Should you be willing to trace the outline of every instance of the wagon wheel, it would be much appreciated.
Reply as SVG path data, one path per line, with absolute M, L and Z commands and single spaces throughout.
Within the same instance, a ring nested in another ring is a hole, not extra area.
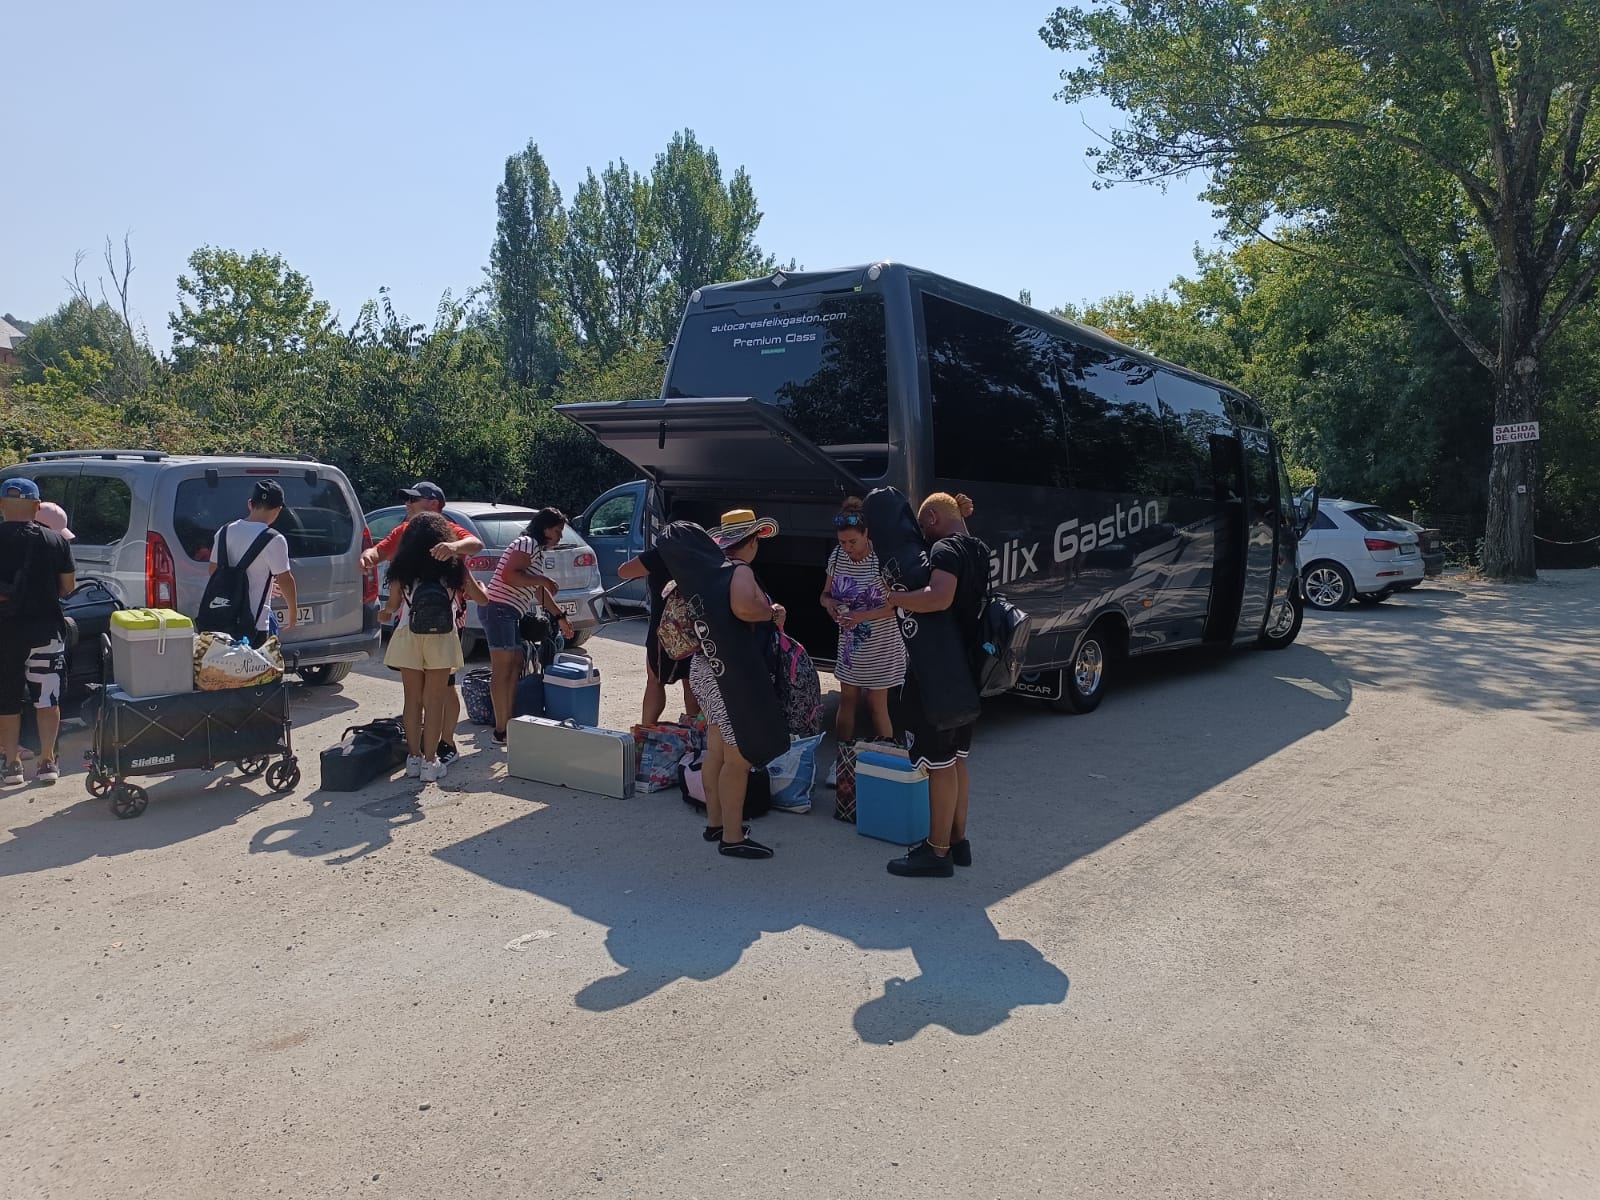
M 143 814 L 148 805 L 148 794 L 142 787 L 126 783 L 121 783 L 111 788 L 109 794 L 111 812 L 120 819 L 135 818 Z
M 266 755 L 261 755 L 239 760 L 237 764 L 241 772 L 246 779 L 255 779 L 267 770 L 271 758 Z
M 90 770 L 85 779 L 85 786 L 88 793 L 91 797 L 100 798 L 106 796 L 113 788 L 113 779 L 96 766 Z
M 295 759 L 285 759 L 271 765 L 266 771 L 266 782 L 271 789 L 278 792 L 289 792 L 297 786 L 301 779 L 301 772 Z

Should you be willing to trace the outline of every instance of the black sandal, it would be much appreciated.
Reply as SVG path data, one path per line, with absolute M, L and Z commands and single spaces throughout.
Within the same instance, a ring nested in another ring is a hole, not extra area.
M 772 849 L 750 839 L 746 837 L 743 841 L 732 843 L 724 841 L 719 841 L 719 854 L 727 856 L 748 859 L 765 859 L 773 857 Z
M 702 835 L 704 841 L 708 842 L 720 842 L 724 827 L 722 826 L 708 826 L 703 830 Z M 747 838 L 751 827 L 746 823 L 742 828 Z

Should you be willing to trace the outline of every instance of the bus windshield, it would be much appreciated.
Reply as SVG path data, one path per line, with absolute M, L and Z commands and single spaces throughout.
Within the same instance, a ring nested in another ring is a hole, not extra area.
M 880 444 L 888 441 L 888 396 L 884 309 L 880 294 L 854 294 L 819 296 L 814 307 L 777 311 L 767 315 L 741 315 L 730 309 L 686 315 L 675 347 L 666 393 L 668 398 L 753 397 L 781 408 L 789 421 L 808 439 L 820 445 Z

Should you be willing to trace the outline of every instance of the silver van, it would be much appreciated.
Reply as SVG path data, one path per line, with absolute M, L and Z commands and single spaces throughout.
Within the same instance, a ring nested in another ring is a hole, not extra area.
M 25 476 L 37 480 L 43 499 L 62 505 L 76 538 L 72 551 L 79 575 L 103 579 L 123 605 L 173 608 L 194 615 L 206 585 L 214 534 L 223 524 L 247 516 L 247 500 L 258 480 L 269 477 L 283 487 L 287 503 L 274 527 L 286 537 L 297 588 L 298 625 L 283 636 L 284 651 L 305 683 L 335 684 L 381 645 L 377 619 L 377 573 L 362 571 L 358 558 L 370 541 L 353 488 L 340 469 L 313 461 L 285 456 L 187 456 L 148 451 L 106 449 L 41 453 L 0 473 L 0 477 Z

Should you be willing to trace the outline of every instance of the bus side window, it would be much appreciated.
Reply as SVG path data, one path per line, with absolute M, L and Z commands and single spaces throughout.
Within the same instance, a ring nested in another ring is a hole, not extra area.
M 1221 393 L 1215 388 L 1163 371 L 1158 377 L 1156 385 L 1169 460 L 1171 489 L 1175 496 L 1211 499 L 1214 491 L 1211 439 L 1213 434 L 1224 432 L 1231 426 L 1224 412 Z
M 928 351 L 934 439 L 934 474 L 940 478 L 1051 487 L 1065 486 L 1068 477 L 1064 422 L 1050 334 L 1021 323 L 1009 321 L 924 293 L 923 312 Z
M 1155 396 L 1155 367 L 1093 347 L 1073 345 L 1071 364 L 1062 363 L 1069 431 L 1070 455 L 1073 466 L 1071 487 L 1117 494 L 1153 497 L 1169 495 L 1168 467 L 1163 432 Z

